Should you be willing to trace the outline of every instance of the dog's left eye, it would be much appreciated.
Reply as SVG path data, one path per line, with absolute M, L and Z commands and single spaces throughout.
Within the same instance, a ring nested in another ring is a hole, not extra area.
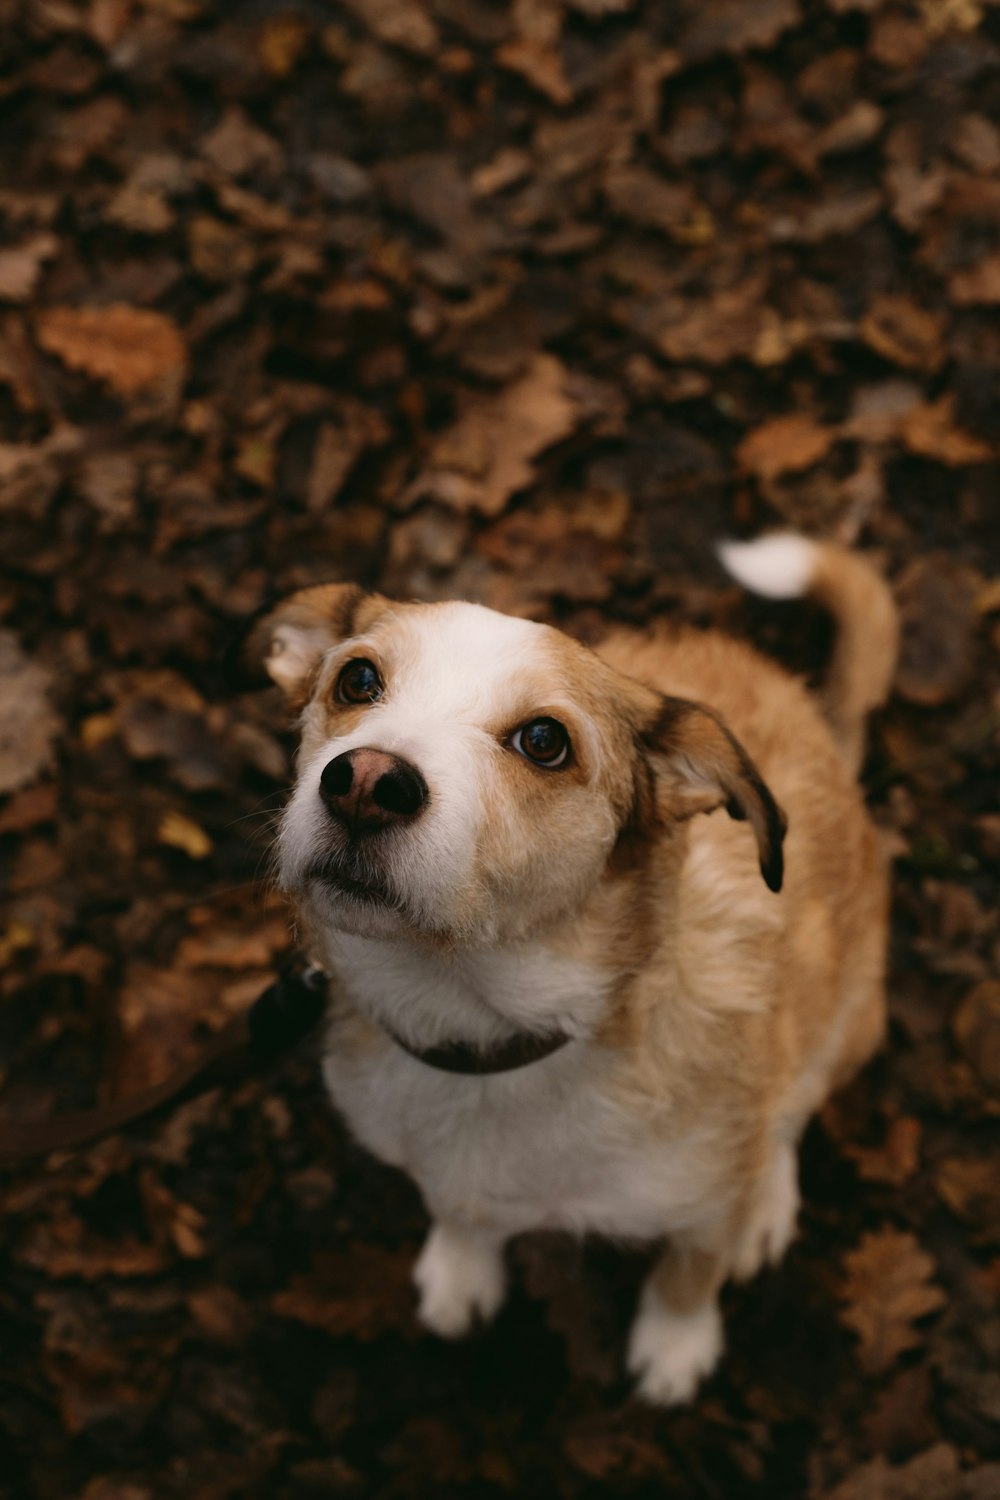
M 367 659 L 355 659 L 346 664 L 339 675 L 336 686 L 336 698 L 343 703 L 357 704 L 375 701 L 383 695 L 383 684 L 376 667 Z
M 553 718 L 543 717 L 529 722 L 517 730 L 510 738 L 510 743 L 513 748 L 532 762 L 548 769 L 555 769 L 565 764 L 570 754 L 570 738 L 564 726 Z

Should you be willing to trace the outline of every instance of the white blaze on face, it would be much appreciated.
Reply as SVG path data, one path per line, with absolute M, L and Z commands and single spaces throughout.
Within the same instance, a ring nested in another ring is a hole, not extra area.
M 299 893 L 310 868 L 345 840 L 319 799 L 320 776 L 327 762 L 353 748 L 373 748 L 402 758 L 422 774 L 430 791 L 427 806 L 412 823 L 387 829 L 371 846 L 371 857 L 410 918 L 420 927 L 457 932 L 472 926 L 481 940 L 503 919 L 505 887 L 518 880 L 538 886 L 550 853 L 557 869 L 560 852 L 537 847 L 545 836 L 500 760 L 515 755 L 503 738 L 535 713 L 558 714 L 562 704 L 577 733 L 588 731 L 586 716 L 571 701 L 551 643 L 558 637 L 541 626 L 463 603 L 387 611 L 370 631 L 330 651 L 305 716 L 299 780 L 283 824 L 279 845 L 280 872 L 284 886 Z M 337 734 L 336 678 L 346 661 L 368 657 L 383 675 L 384 695 L 372 705 L 344 712 L 345 730 Z M 363 912 L 363 923 L 351 902 L 321 894 L 327 922 L 390 931 L 401 919 L 391 912 Z M 566 788 L 519 785 L 545 805 L 565 806 Z M 608 810 L 597 806 L 600 856 L 614 834 Z M 544 780 L 561 774 L 518 765 L 517 776 Z M 586 789 L 576 784 L 575 797 L 586 796 Z

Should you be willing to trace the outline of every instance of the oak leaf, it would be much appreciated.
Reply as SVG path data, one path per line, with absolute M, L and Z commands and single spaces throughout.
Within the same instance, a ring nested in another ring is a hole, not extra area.
M 887 1370 L 903 1352 L 918 1345 L 922 1339 L 914 1323 L 940 1308 L 946 1300 L 944 1292 L 930 1280 L 936 1265 L 912 1235 L 887 1226 L 863 1237 L 857 1249 L 845 1255 L 846 1278 L 843 1291 L 847 1304 L 840 1319 L 859 1336 L 859 1359 L 866 1372 L 874 1374 Z

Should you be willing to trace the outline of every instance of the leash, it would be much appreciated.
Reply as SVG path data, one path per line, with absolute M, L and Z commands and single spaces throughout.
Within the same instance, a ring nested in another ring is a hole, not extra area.
M 244 1014 L 237 1017 L 212 1038 L 198 1056 L 176 1070 L 161 1083 L 100 1107 L 82 1111 L 61 1113 L 44 1120 L 0 1124 L 0 1168 L 11 1168 L 57 1151 L 71 1151 L 168 1106 L 182 1102 L 247 1071 L 273 1063 L 312 1030 L 325 1011 L 327 976 L 322 970 L 293 958 Z

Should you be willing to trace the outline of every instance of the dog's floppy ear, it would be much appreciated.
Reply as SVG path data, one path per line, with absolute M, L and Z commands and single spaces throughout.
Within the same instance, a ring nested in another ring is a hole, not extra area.
M 653 764 L 659 786 L 666 791 L 672 816 L 683 818 L 724 806 L 733 818 L 749 821 L 757 843 L 761 872 L 769 889 L 780 891 L 783 878 L 783 842 L 787 821 L 749 755 L 718 714 L 704 705 L 682 699 L 665 697 L 655 721 L 639 736 Z
M 313 672 L 323 655 L 331 646 L 362 629 L 358 617 L 369 614 L 364 605 L 386 602 L 351 583 L 335 583 L 308 588 L 295 593 L 261 619 L 254 628 L 247 645 L 247 653 L 262 661 L 267 672 L 293 703 L 305 702 Z

